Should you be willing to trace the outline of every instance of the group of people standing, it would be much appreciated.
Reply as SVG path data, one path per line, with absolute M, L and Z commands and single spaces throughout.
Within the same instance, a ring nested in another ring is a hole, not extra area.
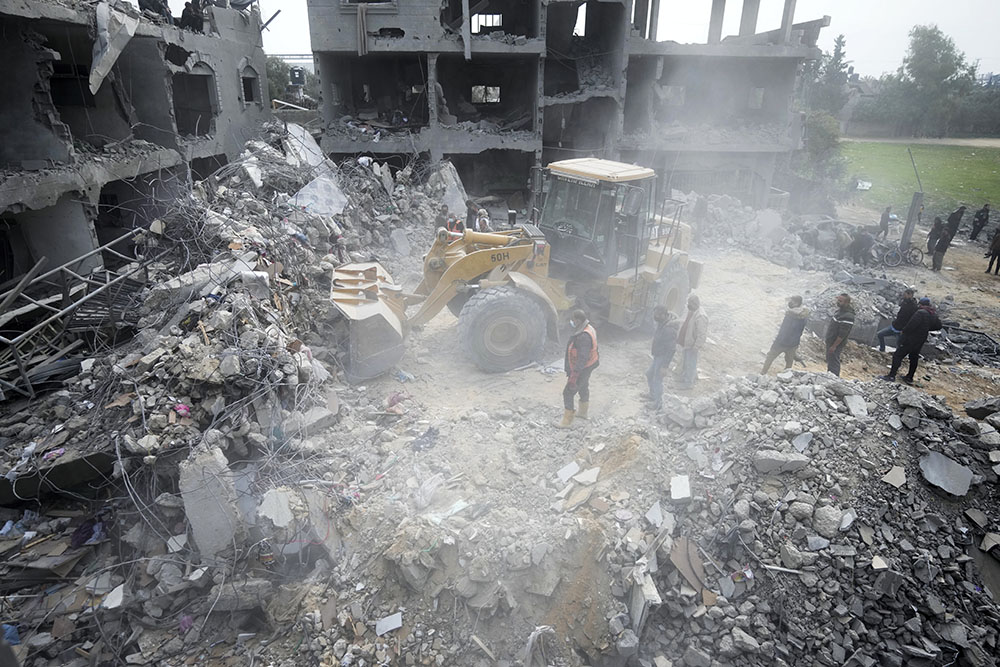
M 450 232 L 461 234 L 467 228 L 473 231 L 482 232 L 493 232 L 489 214 L 487 210 L 478 206 L 471 198 L 465 202 L 467 208 L 464 218 L 450 212 L 448 204 L 442 204 L 435 219 L 435 227 L 444 227 Z
M 690 294 L 687 301 L 687 311 L 683 321 L 673 315 L 666 306 L 655 306 L 653 313 L 654 329 L 651 344 L 652 361 L 646 371 L 648 392 L 645 397 L 651 410 L 659 410 L 662 405 L 664 376 L 680 347 L 681 359 L 675 367 L 675 375 L 679 389 L 692 389 L 697 381 L 699 352 L 706 345 L 709 319 L 697 295 Z M 575 419 L 588 419 L 590 398 L 589 382 L 591 375 L 600 364 L 596 331 L 583 310 L 576 310 L 571 314 L 570 323 L 573 332 L 568 341 L 564 361 L 564 370 L 568 378 L 563 390 L 564 413 L 558 428 L 570 428 Z M 579 408 L 574 404 L 579 394 Z
M 927 251 L 932 257 L 932 270 L 941 271 L 943 263 L 943 258 L 957 234 L 967 207 L 962 205 L 948 216 L 945 222 L 939 217 L 935 217 L 930 231 L 927 238 Z M 975 241 L 989 221 L 990 208 L 988 202 L 973 215 L 972 229 L 969 239 Z M 986 255 L 991 258 L 986 273 L 990 272 L 995 262 L 997 266 L 997 274 L 1000 274 L 1000 235 L 995 230 L 989 249 Z

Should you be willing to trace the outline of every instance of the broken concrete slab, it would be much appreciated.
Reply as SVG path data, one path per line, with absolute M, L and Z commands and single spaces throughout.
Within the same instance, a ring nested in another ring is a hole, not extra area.
M 801 454 L 793 452 L 784 452 L 775 450 L 763 449 L 754 453 L 754 465 L 758 472 L 763 474 L 793 472 L 805 468 L 809 463 L 809 458 Z
M 397 612 L 393 614 L 382 618 L 377 621 L 375 631 L 377 636 L 382 636 L 387 633 L 402 627 L 402 612 Z
M 843 400 L 851 415 L 856 418 L 867 417 L 869 413 L 866 400 L 862 396 L 855 394 L 843 396 Z
M 291 508 L 292 490 L 275 488 L 267 491 L 263 496 L 257 509 L 257 515 L 262 518 L 268 519 L 275 527 L 284 528 L 290 525 L 294 519 Z
M 804 432 L 793 438 L 792 445 L 799 453 L 803 453 L 806 450 L 813 439 L 813 433 L 809 432 Z
M 905 469 L 900 466 L 893 466 L 880 480 L 893 486 L 898 489 L 904 484 L 906 483 Z
M 919 466 L 924 479 L 930 484 L 939 488 L 955 496 L 964 496 L 968 491 L 972 480 L 973 474 L 970 469 L 959 464 L 950 458 L 938 452 L 932 451 L 920 459 Z
M 285 427 L 286 434 L 299 434 L 302 438 L 314 435 L 330 427 L 337 421 L 338 415 L 324 407 L 319 406 L 308 409 L 305 413 L 297 411 L 292 413 L 287 420 Z
M 574 476 L 572 480 L 582 485 L 586 486 L 594 484 L 598 479 L 600 472 L 600 467 L 592 467 Z
M 679 475 L 671 478 L 670 486 L 671 494 L 671 500 L 677 502 L 686 501 L 690 499 L 691 495 L 690 483 L 688 475 Z
M 580 467 L 575 461 L 571 461 L 556 472 L 557 476 L 562 483 L 565 484 L 575 475 L 580 471 Z
M 233 548 L 240 549 L 246 538 L 246 530 L 237 503 L 237 496 L 232 476 L 225 457 L 218 446 L 206 449 L 194 449 L 187 459 L 179 464 L 179 487 L 185 510 L 195 544 L 204 561 L 209 561 Z

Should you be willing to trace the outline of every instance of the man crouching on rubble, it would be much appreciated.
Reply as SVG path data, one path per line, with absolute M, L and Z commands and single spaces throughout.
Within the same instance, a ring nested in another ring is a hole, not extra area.
M 841 370 L 841 354 L 845 346 L 855 321 L 855 312 L 851 302 L 851 298 L 847 293 L 842 293 L 836 297 L 837 310 L 833 315 L 828 325 L 825 339 L 827 348 L 826 357 L 828 371 L 839 377 Z
M 803 298 L 796 294 L 788 299 L 785 314 L 777 335 L 765 359 L 761 374 L 766 376 L 772 363 L 780 354 L 784 354 L 785 360 L 785 371 L 792 368 L 801 337 L 811 311 L 803 305 Z

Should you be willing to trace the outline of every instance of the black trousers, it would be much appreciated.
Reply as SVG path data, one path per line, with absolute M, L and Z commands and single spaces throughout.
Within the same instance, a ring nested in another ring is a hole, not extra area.
M 912 381 L 918 366 L 919 360 L 919 356 L 922 345 L 915 347 L 909 345 L 898 347 L 893 354 L 889 375 L 895 378 L 905 356 L 909 358 L 909 369 L 906 377 Z
M 590 376 L 599 364 L 595 364 L 586 368 L 580 372 L 575 387 L 572 387 L 568 381 L 563 391 L 564 407 L 567 410 L 575 410 L 574 399 L 578 392 L 581 402 L 589 402 L 590 398 L 589 385 Z
M 846 344 L 846 339 L 831 352 L 829 350 L 829 345 L 827 348 L 826 359 L 828 371 L 839 377 L 841 372 L 841 354 Z
M 1000 255 L 995 254 L 991 254 L 989 264 L 986 273 L 989 273 L 994 267 L 994 262 L 996 262 L 996 266 L 995 275 L 1000 275 Z

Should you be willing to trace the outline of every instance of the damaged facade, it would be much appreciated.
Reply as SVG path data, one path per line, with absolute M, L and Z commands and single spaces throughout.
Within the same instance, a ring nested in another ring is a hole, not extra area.
M 259 12 L 207 6 L 205 35 L 155 22 L 127 3 L 86 4 L 0 1 L 0 52 L 9 80 L 0 106 L 0 285 L 22 277 L 44 256 L 46 271 L 92 253 L 74 267 L 81 275 L 103 267 L 102 253 L 92 252 L 136 227 L 147 225 L 188 182 L 189 174 L 199 179 L 239 155 L 252 130 L 268 117 Z
M 678 190 L 733 195 L 754 206 L 768 205 L 775 164 L 801 146 L 802 122 L 790 105 L 797 73 L 802 61 L 818 58 L 817 37 L 830 18 L 794 24 L 795 0 L 786 0 L 781 28 L 757 33 L 759 0 L 744 0 L 739 34 L 721 39 L 725 0 L 713 1 L 707 45 L 657 41 L 658 0 L 490 2 L 357 2 L 349 0 L 317 0 L 309 5 L 312 44 L 323 93 L 324 151 L 339 156 L 363 152 L 383 156 L 420 153 L 434 160 L 452 159 L 469 189 L 480 194 L 510 195 L 525 189 L 531 167 L 573 157 L 593 156 L 639 163 L 672 176 L 661 184 Z

